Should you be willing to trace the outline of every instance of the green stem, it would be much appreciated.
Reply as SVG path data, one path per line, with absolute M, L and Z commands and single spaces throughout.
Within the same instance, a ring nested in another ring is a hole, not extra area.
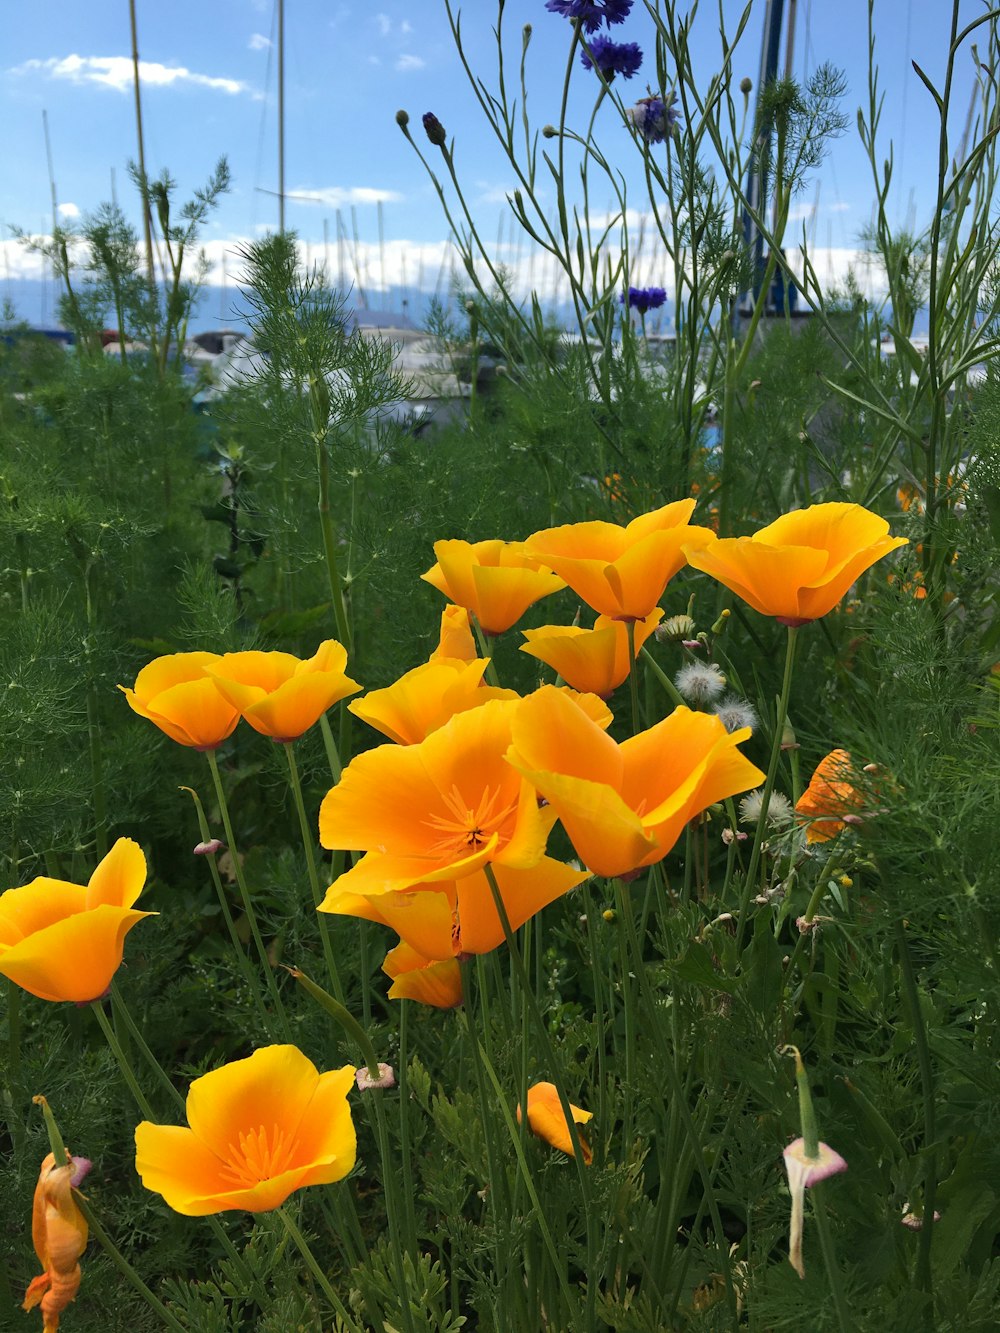
M 258 953 L 275 1010 L 286 1039 L 291 1041 L 291 1032 L 287 1016 L 276 983 L 273 969 L 261 936 L 251 896 L 246 881 L 237 847 L 224 790 L 214 750 L 206 750 L 205 754 L 210 768 L 232 862 L 243 906 Z
M 340 1000 L 335 999 L 297 967 L 289 967 L 288 972 L 338 1023 L 348 1035 L 359 1047 L 366 1064 L 368 1072 L 372 1079 L 380 1078 L 379 1064 L 374 1047 L 363 1026 L 357 1021 Z
M 474 631 L 481 656 L 488 659 L 488 663 L 485 673 L 485 677 L 489 684 L 495 687 L 499 687 L 500 683 L 490 647 L 487 643 L 486 638 L 477 616 L 470 612 L 469 621 Z
M 309 880 L 315 908 L 319 909 L 324 897 L 319 879 L 312 833 L 304 803 L 300 778 L 295 758 L 293 742 L 287 740 L 283 744 L 288 764 L 289 778 L 298 817 L 303 845 L 305 851 Z M 327 917 L 317 911 L 321 941 L 328 976 L 339 1003 L 344 1004 L 344 993 L 334 955 L 330 933 L 330 923 Z
M 822 1186 L 813 1186 L 810 1192 L 810 1197 L 826 1273 L 833 1297 L 838 1325 L 842 1333 L 852 1333 L 855 1327 L 844 1292 L 834 1243 L 826 1211 L 825 1200 L 822 1194 Z
M 638 735 L 641 730 L 635 638 L 635 624 L 634 620 L 627 620 L 626 627 L 629 657 L 629 680 L 633 736 Z
M 143 1115 L 150 1121 L 154 1121 L 154 1114 L 151 1105 L 140 1087 L 125 1053 L 103 1009 L 101 1001 L 97 1000 L 91 1002 L 89 1007 L 94 1014 L 115 1057 L 122 1075 Z
M 924 1117 L 924 1175 L 923 1224 L 920 1234 L 915 1274 L 916 1285 L 928 1294 L 933 1311 L 933 1277 L 931 1265 L 931 1250 L 934 1227 L 934 1210 L 937 1182 L 936 1119 L 934 1079 L 931 1057 L 915 973 L 902 920 L 897 918 L 895 927 L 899 957 L 907 1002 L 910 1012 L 915 1047 L 920 1074 Z
M 248 957 L 244 945 L 237 932 L 219 870 L 216 855 L 210 852 L 208 859 L 210 872 L 230 938 L 241 972 L 260 1015 L 265 1030 L 270 1030 L 271 1022 L 259 984 L 259 978 Z M 193 788 L 182 787 L 191 797 L 195 805 L 202 842 L 209 844 L 212 840 L 212 834 L 200 798 Z
M 782 685 L 772 738 L 771 750 L 761 805 L 761 816 L 758 821 L 750 860 L 743 886 L 738 916 L 735 953 L 739 957 L 745 935 L 750 904 L 768 825 L 768 814 L 771 795 L 773 791 L 781 752 L 782 737 L 790 693 L 798 631 L 797 627 L 789 626 L 787 630 L 786 650 Z
M 329 1281 L 325 1273 L 313 1254 L 305 1238 L 291 1217 L 285 1205 L 281 1205 L 275 1211 L 295 1245 L 299 1250 L 315 1280 L 346 1328 L 356 1333 L 363 1333 L 355 1320 L 351 1317 Z
M 644 645 L 640 650 L 640 655 L 646 663 L 650 665 L 654 674 L 675 707 L 680 706 L 687 706 L 683 698 L 671 680 L 663 671 Z
M 321 434 L 318 424 L 316 430 L 316 454 L 318 481 L 318 506 L 328 581 L 338 637 L 349 653 L 353 648 L 351 631 L 342 581 L 338 570 L 337 541 L 329 502 L 330 479 L 326 437 L 326 425 L 324 421 Z

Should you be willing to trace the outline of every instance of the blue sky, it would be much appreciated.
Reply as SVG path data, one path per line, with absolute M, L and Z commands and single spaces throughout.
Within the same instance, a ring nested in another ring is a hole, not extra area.
M 286 222 L 299 233 L 314 259 L 322 256 L 325 218 L 333 270 L 338 267 L 336 208 L 348 230 L 357 218 L 360 264 L 376 305 L 383 269 L 386 281 L 433 287 L 441 271 L 448 228 L 431 185 L 393 118 L 404 107 L 425 150 L 419 115 L 433 109 L 453 137 L 460 179 L 483 234 L 526 265 L 526 252 L 503 216 L 514 175 L 492 143 L 458 60 L 443 0 L 286 0 L 286 187 L 291 196 Z M 8 278 L 28 275 L 35 262 L 8 240 L 11 223 L 33 232 L 49 231 L 51 215 L 42 115 L 47 110 L 58 199 L 69 223 L 111 196 L 113 172 L 118 200 L 139 220 L 125 164 L 136 152 L 127 4 L 48 0 L 44 5 L 4 5 L 0 23 L 0 116 L 5 129 L 0 191 L 0 232 Z M 147 164 L 151 174 L 167 167 L 178 180 L 180 198 L 206 179 L 220 153 L 228 156 L 235 184 L 203 235 L 218 276 L 224 256 L 277 221 L 276 87 L 274 0 L 216 0 L 203 4 L 137 0 Z M 866 96 L 867 0 L 798 0 L 795 74 L 800 78 L 824 59 L 846 70 L 851 127 L 797 204 L 832 275 L 838 276 L 871 210 L 874 187 L 853 126 L 856 107 Z M 925 224 L 932 207 L 938 136 L 931 99 L 909 67 L 915 58 L 940 85 L 951 9 L 949 0 L 875 0 L 878 59 L 884 92 L 883 143 L 893 139 L 897 177 L 889 201 L 896 219 Z M 524 22 L 534 26 L 528 61 L 530 114 L 536 127 L 556 120 L 571 27 L 537 0 L 507 0 L 504 15 L 510 78 L 516 71 Z M 475 70 L 492 86 L 496 71 L 496 0 L 466 0 L 460 7 L 467 54 Z M 694 26 L 694 50 L 706 81 L 718 63 L 717 6 L 704 0 Z M 623 168 L 633 171 L 635 154 L 613 106 L 604 106 L 598 122 L 598 140 Z M 758 0 L 733 63 L 735 77 L 757 77 L 764 0 Z M 583 129 L 595 95 L 594 76 L 574 70 L 569 123 Z M 651 25 L 642 0 L 612 36 L 650 48 Z M 966 51 L 956 80 L 954 141 L 960 137 L 972 83 L 972 60 Z M 630 102 L 643 95 L 652 72 L 646 67 L 620 89 Z M 964 22 L 984 12 L 981 0 L 961 0 Z M 727 20 L 733 28 L 743 5 L 722 0 Z M 380 257 L 376 202 L 382 202 L 385 244 Z M 349 268 L 353 246 L 340 247 Z

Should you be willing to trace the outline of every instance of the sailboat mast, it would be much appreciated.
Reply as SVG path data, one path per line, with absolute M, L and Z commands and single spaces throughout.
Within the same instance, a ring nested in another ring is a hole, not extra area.
M 284 85 L 285 60 L 284 37 L 284 0 L 277 0 L 278 56 L 278 184 L 279 206 L 279 231 L 283 234 L 285 230 L 285 154 Z

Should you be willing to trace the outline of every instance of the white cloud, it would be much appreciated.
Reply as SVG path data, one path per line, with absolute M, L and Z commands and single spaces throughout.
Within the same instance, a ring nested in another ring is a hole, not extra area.
M 389 16 L 383 13 L 379 13 L 375 15 L 375 20 L 379 30 L 380 35 L 384 37 L 388 36 L 391 32 L 392 26 L 391 20 Z
M 259 33 L 253 33 L 250 38 L 248 44 L 248 48 L 253 51 L 261 51 L 269 49 L 272 44 L 269 38 Z
M 402 54 L 397 60 L 395 66 L 396 69 L 403 72 L 417 70 L 425 68 L 426 63 L 423 58 L 410 54 Z
M 400 25 L 400 32 L 404 35 L 410 35 L 413 31 L 412 25 L 407 20 L 403 20 Z
M 81 215 L 81 210 L 75 203 L 71 202 L 58 203 L 58 213 L 65 219 L 78 219 Z
M 109 87 L 120 92 L 130 91 L 133 85 L 133 62 L 127 56 L 88 57 L 72 54 L 63 58 L 31 59 L 11 71 L 16 74 L 43 73 L 54 79 L 62 79 L 77 84 L 89 83 Z M 147 86 L 169 87 L 175 84 L 185 84 L 203 87 L 231 95 L 246 93 L 258 96 L 250 86 L 242 81 L 196 73 L 182 66 L 167 66 L 157 62 L 139 61 L 140 81 Z
M 288 192 L 286 197 L 293 202 L 320 204 L 329 208 L 336 208 L 354 204 L 369 205 L 399 201 L 402 197 L 397 191 L 365 187 L 329 187 L 321 189 L 296 189 Z

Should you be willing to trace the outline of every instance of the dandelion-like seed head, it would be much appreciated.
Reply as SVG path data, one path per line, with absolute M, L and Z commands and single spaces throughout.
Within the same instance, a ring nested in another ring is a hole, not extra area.
M 657 640 L 680 640 L 691 639 L 695 633 L 696 627 L 694 619 L 686 614 L 669 617 L 660 624 L 654 632 Z
M 712 712 L 719 717 L 728 732 L 732 733 L 745 728 L 755 731 L 759 723 L 759 717 L 753 706 L 745 699 L 731 692 L 712 708 Z
M 678 691 L 687 702 L 695 705 L 712 703 L 722 695 L 727 683 L 726 678 L 716 664 L 710 663 L 691 662 L 684 665 L 675 675 L 674 683 Z
M 768 802 L 766 822 L 771 828 L 779 828 L 787 826 L 792 822 L 794 815 L 793 807 L 788 798 L 779 792 L 772 792 Z M 763 789 L 755 789 L 742 798 L 739 804 L 739 819 L 742 824 L 757 825 L 763 816 Z

